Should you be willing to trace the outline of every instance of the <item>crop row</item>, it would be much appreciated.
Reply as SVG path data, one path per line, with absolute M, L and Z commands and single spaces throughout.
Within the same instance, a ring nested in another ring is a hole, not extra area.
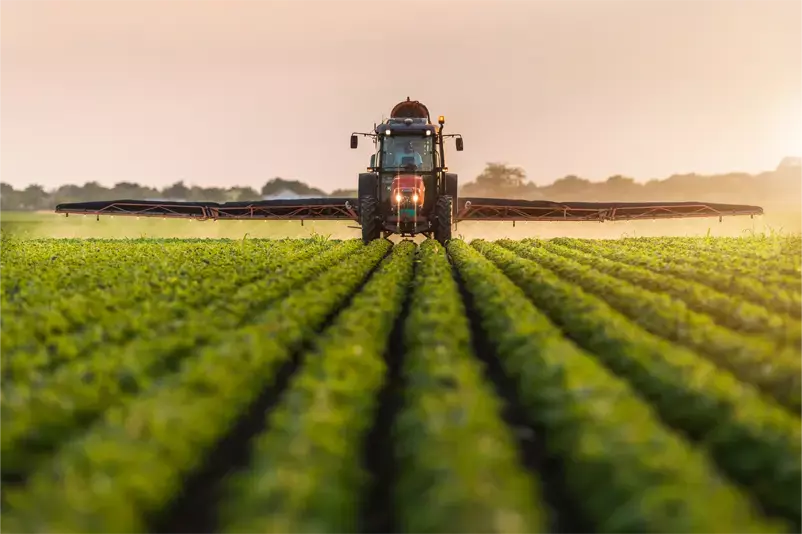
M 524 289 L 531 300 L 572 339 L 594 355 L 616 374 L 627 379 L 640 394 L 648 400 L 666 422 L 704 445 L 712 454 L 718 465 L 735 480 L 751 487 L 767 507 L 781 511 L 791 517 L 799 517 L 802 492 L 799 481 L 802 476 L 802 430 L 799 418 L 762 397 L 757 391 L 707 360 L 684 348 L 676 346 L 636 325 L 601 298 L 578 288 L 535 262 L 520 257 L 508 249 L 487 242 L 475 241 L 471 244 L 498 265 L 511 280 Z
M 539 488 L 520 463 L 514 436 L 501 417 L 502 406 L 472 349 L 470 328 L 445 250 L 435 241 L 426 241 L 421 245 L 409 316 L 405 324 L 403 377 L 405 381 L 403 406 L 395 424 L 394 441 L 400 478 L 397 489 L 397 509 L 402 513 L 399 525 L 404 532 L 545 532 L 545 507 L 538 505 Z
M 719 239 L 714 241 L 674 238 L 628 238 L 619 240 L 602 240 L 572 239 L 571 241 L 584 243 L 622 252 L 638 252 L 664 261 L 677 262 L 705 270 L 710 268 L 722 270 L 727 273 L 752 278 L 769 285 L 784 286 L 799 291 L 802 286 L 800 279 L 800 260 L 802 260 L 802 247 L 798 243 L 795 247 L 781 246 L 777 242 L 751 239 L 729 244 L 722 244 L 727 240 Z M 554 241 L 566 241 L 565 237 Z
M 207 453 L 265 388 L 269 387 L 277 369 L 343 304 L 387 253 L 392 245 L 386 241 L 377 241 L 367 246 L 361 254 L 351 256 L 287 297 L 252 324 L 238 330 L 216 347 L 203 348 L 194 358 L 184 361 L 176 373 L 152 384 L 131 402 L 111 409 L 85 434 L 61 447 L 55 455 L 32 473 L 23 489 L 7 492 L 3 529 L 15 532 L 41 531 L 56 532 L 128 532 L 145 530 L 150 517 L 156 517 L 179 492 L 184 476 L 199 468 Z M 100 483 L 106 491 L 97 491 Z
M 579 509 L 599 532 L 682 532 L 773 531 L 778 526 L 766 524 L 741 492 L 721 479 L 711 461 L 661 424 L 653 411 L 624 380 L 617 378 L 593 357 L 562 336 L 563 332 L 526 297 L 533 295 L 550 315 L 565 304 L 565 311 L 557 320 L 576 321 L 588 312 L 599 321 L 606 316 L 589 308 L 575 292 L 564 294 L 556 277 L 496 246 L 479 242 L 474 249 L 459 241 L 452 241 L 448 247 L 459 271 L 476 300 L 481 320 L 508 374 L 516 378 L 519 394 L 532 421 L 546 429 L 548 453 L 563 460 L 565 481 Z M 617 356 L 622 360 L 638 356 L 624 344 Z M 592 338 L 608 345 L 617 339 L 606 339 L 601 328 Z M 590 333 L 582 324 L 572 334 Z M 608 349 L 605 364 L 615 354 Z
M 785 405 L 797 412 L 802 408 L 800 371 L 802 371 L 798 346 L 779 345 L 771 339 L 739 333 L 720 326 L 708 315 L 693 311 L 684 301 L 673 298 L 669 294 L 650 291 L 619 278 L 604 273 L 611 271 L 620 275 L 620 269 L 599 266 L 593 261 L 593 267 L 543 249 L 508 240 L 498 242 L 526 258 L 534 260 L 566 280 L 590 293 L 602 298 L 611 306 L 650 332 L 688 347 L 713 359 L 717 364 L 730 370 L 740 378 L 754 383 Z M 645 282 L 639 276 L 638 281 Z
M 359 462 L 362 445 L 377 407 L 376 402 L 387 375 L 387 366 L 384 359 L 393 325 L 400 314 L 407 287 L 412 277 L 415 245 L 404 242 L 396 247 L 350 304 L 314 342 L 313 347 L 303 354 L 301 367 L 294 376 L 279 405 L 270 413 L 265 432 L 254 439 L 248 470 L 236 474 L 228 481 L 221 511 L 222 529 L 227 532 L 353 532 L 359 527 L 356 523 L 368 478 Z
M 115 532 L 197 530 L 229 532 L 422 531 L 788 532 L 799 528 L 802 472 L 799 317 L 685 273 L 737 250 L 738 242 L 675 239 L 656 255 L 647 250 L 658 241 L 600 242 L 570 239 L 502 241 L 404 243 L 306 240 L 221 242 L 53 242 L 16 243 L 0 263 L 20 280 L 2 283 L 2 300 L 21 314 L 21 327 L 3 322 L 3 386 L 0 390 L 3 530 L 12 532 Z M 90 291 L 104 303 L 89 314 L 53 312 L 52 328 L 24 315 L 28 307 L 42 318 L 57 282 L 68 286 L 72 269 L 78 282 L 53 309 L 68 310 Z M 751 241 L 743 245 L 748 260 L 769 259 L 775 274 L 786 264 L 787 246 Z M 113 280 L 118 257 L 131 292 L 115 286 L 92 287 Z M 744 276 L 754 291 L 770 287 L 756 277 Z
M 736 294 L 717 290 L 703 283 L 678 277 L 661 270 L 659 262 L 653 262 L 654 256 L 646 253 L 632 252 L 607 258 L 604 247 L 587 242 L 579 246 L 565 245 L 547 241 L 537 241 L 532 244 L 588 265 L 603 272 L 631 282 L 653 291 L 665 293 L 682 300 L 691 308 L 699 312 L 708 314 L 721 324 L 735 330 L 770 336 L 780 342 L 797 347 L 802 343 L 802 323 L 784 314 L 772 311 L 763 306 L 744 300 Z M 644 264 L 651 265 L 652 269 L 642 266 Z M 630 260 L 634 265 L 625 261 Z
M 771 277 L 766 274 L 766 265 L 757 264 L 748 272 L 739 271 L 733 268 L 731 258 L 721 257 L 704 260 L 695 256 L 693 250 L 673 253 L 667 256 L 661 254 L 651 246 L 633 247 L 626 247 L 607 244 L 560 239 L 548 244 L 548 246 L 564 246 L 589 253 L 594 255 L 644 268 L 676 279 L 685 280 L 710 287 L 738 300 L 739 307 L 752 303 L 759 305 L 774 313 L 788 314 L 797 319 L 802 318 L 802 280 L 799 276 L 799 270 L 794 274 L 783 274 Z
M 47 457 L 55 445 L 66 439 L 107 409 L 132 399 L 179 365 L 202 346 L 223 346 L 229 331 L 247 323 L 255 313 L 263 313 L 293 289 L 336 265 L 361 248 L 360 241 L 354 240 L 338 245 L 315 260 L 299 264 L 282 276 L 261 278 L 228 298 L 219 299 L 213 306 L 190 309 L 183 318 L 171 323 L 172 328 L 164 337 L 143 335 L 110 351 L 101 346 L 97 351 L 83 355 L 37 381 L 13 383 L 2 389 L 0 452 L 6 460 L 2 465 L 3 475 L 13 472 L 17 477 L 25 473 L 43 457 Z
M 96 290 L 99 294 L 87 303 L 83 296 L 57 300 L 59 304 L 41 313 L 37 308 L 25 313 L 22 320 L 8 323 L 1 342 L 3 355 L 3 382 L 30 382 L 47 375 L 59 365 L 98 349 L 121 344 L 132 339 L 141 340 L 143 336 L 155 337 L 166 333 L 195 310 L 226 301 L 239 289 L 253 281 L 282 271 L 307 261 L 330 248 L 327 244 L 294 245 L 266 251 L 262 247 L 245 251 L 216 251 L 208 247 L 176 264 L 168 277 L 158 270 L 145 274 L 133 285 Z M 175 261 L 171 255 L 161 261 Z M 70 316 L 63 314 L 63 309 L 71 310 Z

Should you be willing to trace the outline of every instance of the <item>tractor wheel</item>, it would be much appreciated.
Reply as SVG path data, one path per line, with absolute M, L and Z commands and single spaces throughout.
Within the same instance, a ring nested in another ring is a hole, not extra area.
M 379 224 L 378 214 L 378 201 L 375 197 L 369 196 L 360 198 L 360 221 L 362 232 L 363 243 L 367 244 L 376 239 L 380 238 L 381 232 L 381 228 Z
M 444 245 L 451 239 L 452 232 L 453 212 L 453 200 L 451 196 L 445 195 L 437 199 L 435 207 L 435 212 L 436 218 L 434 232 L 435 239 Z

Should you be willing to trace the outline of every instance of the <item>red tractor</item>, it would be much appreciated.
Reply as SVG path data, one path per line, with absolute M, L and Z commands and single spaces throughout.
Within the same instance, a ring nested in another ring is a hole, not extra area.
M 428 109 L 421 103 L 407 98 L 392 109 L 389 119 L 376 126 L 373 132 L 351 134 L 351 149 L 358 148 L 358 135 L 372 137 L 375 150 L 366 173 L 358 174 L 358 198 L 333 198 L 243 201 L 222 203 L 131 200 L 115 200 L 61 204 L 56 207 L 56 213 L 106 215 L 191 218 L 201 220 L 301 220 L 341 220 L 359 222 L 364 242 L 396 234 L 403 236 L 426 235 L 444 243 L 451 238 L 453 225 L 461 221 L 539 221 L 603 221 L 701 217 L 722 217 L 726 215 L 762 215 L 763 209 L 756 206 L 720 204 L 701 202 L 565 202 L 488 198 L 458 198 L 458 177 L 446 167 L 444 138 L 455 137 L 456 151 L 464 150 L 460 134 L 443 134 L 445 119 L 440 115 L 437 126 L 431 122 Z
M 422 234 L 444 242 L 451 238 L 451 230 L 457 215 L 457 197 L 458 179 L 456 174 L 449 173 L 445 161 L 444 138 L 455 137 L 457 151 L 463 150 L 462 137 L 458 134 L 444 134 L 444 116 L 439 116 L 438 125 L 432 124 L 428 109 L 422 103 L 408 99 L 393 107 L 389 119 L 376 126 L 373 133 L 352 133 L 351 148 L 358 148 L 358 134 L 373 138 L 375 151 L 371 158 L 368 172 L 359 175 L 358 206 L 364 242 L 392 234 L 411 236 Z

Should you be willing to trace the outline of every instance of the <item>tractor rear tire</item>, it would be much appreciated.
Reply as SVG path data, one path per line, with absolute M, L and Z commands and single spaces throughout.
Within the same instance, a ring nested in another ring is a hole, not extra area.
M 435 239 L 443 245 L 452 238 L 453 208 L 453 201 L 452 197 L 448 195 L 443 195 L 436 200 L 435 211 L 436 218 L 434 232 Z
M 378 200 L 372 196 L 365 196 L 360 199 L 360 221 L 362 232 L 362 237 L 364 244 L 368 244 L 372 241 L 380 238 L 381 234 L 381 228 L 379 222 L 379 207 Z

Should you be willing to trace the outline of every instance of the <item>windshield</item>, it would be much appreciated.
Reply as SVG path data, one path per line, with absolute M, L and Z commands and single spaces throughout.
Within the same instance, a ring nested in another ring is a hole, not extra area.
M 405 170 L 410 165 L 414 165 L 414 170 L 421 171 L 432 171 L 434 159 L 433 152 L 434 145 L 432 137 L 414 136 L 396 136 L 394 137 L 385 137 L 382 144 L 381 157 L 381 164 L 382 170 Z

